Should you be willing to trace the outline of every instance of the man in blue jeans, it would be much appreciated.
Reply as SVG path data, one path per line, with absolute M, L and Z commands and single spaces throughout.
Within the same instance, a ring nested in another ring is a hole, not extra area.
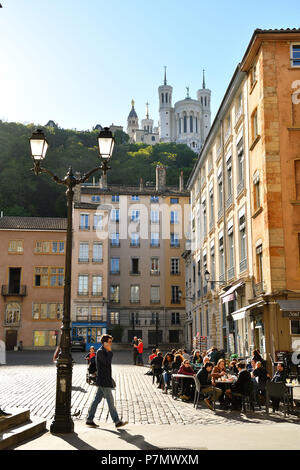
M 98 427 L 93 420 L 98 406 L 102 399 L 105 398 L 108 404 L 110 414 L 115 424 L 116 428 L 119 428 L 129 423 L 127 422 L 123 422 L 119 417 L 116 409 L 114 405 L 114 401 L 112 393 L 112 388 L 114 388 L 112 376 L 111 366 L 113 354 L 112 351 L 112 336 L 105 334 L 101 337 L 102 346 L 98 350 L 96 354 L 97 376 L 96 382 L 97 390 L 94 399 L 89 408 L 86 424 L 93 427 Z

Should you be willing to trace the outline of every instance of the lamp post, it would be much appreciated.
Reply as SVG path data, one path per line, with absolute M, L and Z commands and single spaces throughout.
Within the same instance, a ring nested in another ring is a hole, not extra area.
M 56 402 L 54 420 L 50 427 L 50 433 L 70 433 L 74 431 L 74 424 L 71 418 L 72 366 L 72 359 L 70 346 L 71 316 L 71 271 L 72 249 L 72 211 L 74 192 L 74 187 L 87 181 L 92 174 L 101 169 L 105 176 L 108 169 L 108 162 L 112 154 L 114 146 L 114 139 L 108 127 L 98 134 L 98 143 L 101 165 L 90 171 L 81 177 L 75 177 L 71 167 L 63 179 L 59 178 L 51 171 L 41 166 L 41 162 L 45 158 L 48 147 L 48 142 L 41 129 L 37 129 L 32 135 L 30 139 L 31 154 L 34 161 L 34 166 L 33 170 L 35 174 L 46 173 L 57 183 L 63 185 L 67 188 L 66 192 L 67 200 L 67 233 L 66 246 L 65 269 L 64 298 L 63 308 L 62 329 L 60 344 L 60 351 L 57 362 Z

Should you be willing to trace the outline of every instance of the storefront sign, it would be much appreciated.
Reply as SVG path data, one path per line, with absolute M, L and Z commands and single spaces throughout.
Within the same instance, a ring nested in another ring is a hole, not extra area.
M 283 317 L 290 318 L 288 319 L 293 319 L 300 320 L 300 311 L 283 311 Z

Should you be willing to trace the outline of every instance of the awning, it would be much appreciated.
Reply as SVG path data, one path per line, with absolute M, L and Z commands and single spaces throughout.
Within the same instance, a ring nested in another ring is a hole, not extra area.
M 300 319 L 300 299 L 294 300 L 290 299 L 292 300 L 276 300 L 276 301 L 279 305 L 280 309 L 283 313 L 283 317 L 287 317 L 291 319 Z
M 265 304 L 265 302 L 264 301 L 260 301 L 252 304 L 250 304 L 232 313 L 233 320 L 235 321 L 239 320 L 244 319 L 248 311 L 254 308 L 259 307 Z
M 237 284 L 233 286 L 223 294 L 221 296 L 222 299 L 222 303 L 225 303 L 230 301 L 235 300 L 235 291 L 240 287 L 246 283 L 243 281 L 242 281 Z

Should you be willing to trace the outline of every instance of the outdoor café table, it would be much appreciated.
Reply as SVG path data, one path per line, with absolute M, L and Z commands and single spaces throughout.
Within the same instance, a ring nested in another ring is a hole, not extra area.
M 234 379 L 229 379 L 221 380 L 219 379 L 215 381 L 216 385 L 220 384 L 224 384 L 226 385 L 226 389 L 229 389 L 231 386 L 235 381 Z
M 181 379 L 181 388 L 182 390 L 183 380 L 184 379 L 192 379 L 193 377 L 193 375 L 176 374 L 172 374 L 172 379 L 171 377 L 172 383 L 172 398 L 174 398 L 175 394 L 175 380 L 177 379 Z
M 289 406 L 290 401 L 291 403 L 292 411 L 294 411 L 294 406 L 293 391 L 294 387 L 300 387 L 300 384 L 287 383 L 285 384 L 287 388 L 289 393 L 289 397 L 290 399 L 288 405 Z

